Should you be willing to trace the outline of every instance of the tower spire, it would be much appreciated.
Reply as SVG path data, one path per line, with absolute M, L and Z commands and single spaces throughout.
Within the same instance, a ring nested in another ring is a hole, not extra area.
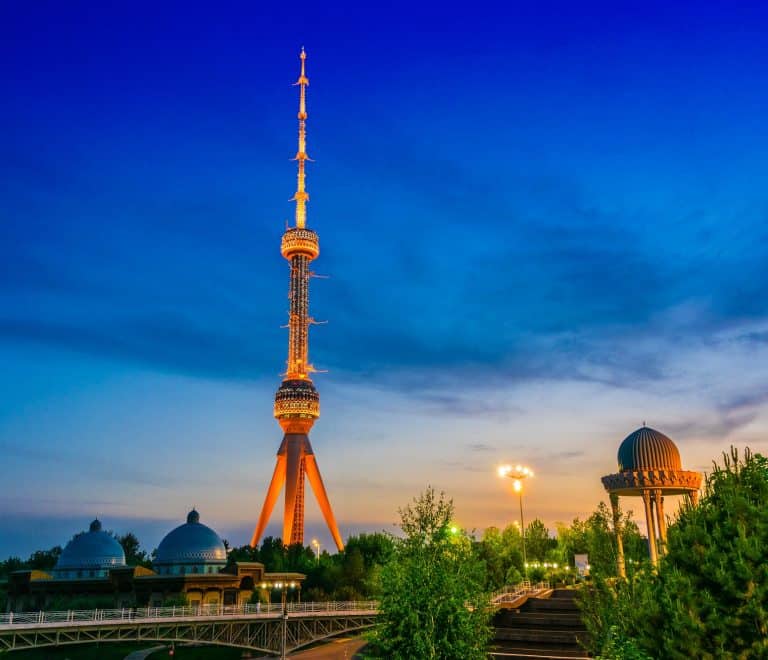
M 306 202 L 310 199 L 305 187 L 305 163 L 308 159 L 306 151 L 306 121 L 307 117 L 306 104 L 306 87 L 310 84 L 305 71 L 306 53 L 303 47 L 300 54 L 301 66 L 301 71 L 298 81 L 294 84 L 300 87 L 299 111 L 297 116 L 299 121 L 298 140 L 298 149 L 295 159 L 298 163 L 297 184 L 297 191 L 292 199 L 296 202 L 295 215 L 295 227 L 300 228 L 306 227 Z
M 298 163 L 298 186 L 293 199 L 296 203 L 296 225 L 286 229 L 281 242 L 281 254 L 290 264 L 289 293 L 288 352 L 287 369 L 282 382 L 275 396 L 274 414 L 284 432 L 284 437 L 277 454 L 277 461 L 262 509 L 250 544 L 255 547 L 263 534 L 281 491 L 285 487 L 282 541 L 286 545 L 304 542 L 305 480 L 309 481 L 327 525 L 339 550 L 344 549 L 341 537 L 308 435 L 315 421 L 320 415 L 319 395 L 309 375 L 314 371 L 308 360 L 308 330 L 312 321 L 309 315 L 309 297 L 310 263 L 320 255 L 318 234 L 306 226 L 306 203 L 309 197 L 305 189 L 305 162 L 309 159 L 306 153 L 306 87 L 309 83 L 305 68 L 306 53 L 303 48 L 300 54 L 301 72 L 296 85 L 300 86 L 298 151 L 295 159 Z

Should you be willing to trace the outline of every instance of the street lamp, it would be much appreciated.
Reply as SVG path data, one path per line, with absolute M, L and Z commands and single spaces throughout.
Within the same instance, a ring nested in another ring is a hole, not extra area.
M 296 583 L 292 581 L 293 582 L 276 582 L 271 585 L 273 589 L 281 590 L 282 616 L 282 643 L 281 658 L 286 658 L 287 634 L 287 623 L 288 619 L 287 604 L 287 592 L 288 588 L 293 589 L 296 587 Z
M 522 542 L 522 548 L 524 571 L 527 575 L 527 563 L 525 541 L 525 528 L 523 512 L 522 494 L 523 488 L 523 480 L 534 476 L 534 472 L 529 468 L 519 464 L 514 466 L 510 465 L 502 465 L 498 467 L 498 475 L 502 478 L 509 478 L 513 480 L 513 490 L 519 495 L 520 517 L 520 526 Z
M 319 563 L 320 548 L 320 544 L 318 540 L 316 539 L 312 539 L 311 544 L 314 547 L 316 555 L 316 562 Z

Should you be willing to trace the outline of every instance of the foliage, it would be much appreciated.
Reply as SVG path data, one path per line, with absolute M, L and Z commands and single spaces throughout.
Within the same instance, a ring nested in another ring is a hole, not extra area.
M 530 523 L 526 528 L 525 539 L 525 551 L 527 562 L 544 562 L 547 558 L 547 553 L 552 549 L 557 548 L 557 540 L 551 537 L 548 529 L 541 520 L 537 518 Z
M 128 532 L 121 536 L 115 535 L 115 537 L 120 543 L 124 551 L 127 565 L 132 566 L 143 566 L 149 568 L 151 567 L 151 559 L 148 557 L 147 552 L 141 549 L 139 540 L 133 532 Z
M 189 601 L 186 594 L 180 593 L 173 596 L 165 598 L 162 604 L 163 607 L 185 607 L 189 605 Z
M 393 659 L 432 658 L 469 660 L 486 657 L 486 648 L 490 635 L 489 621 L 490 617 L 489 601 L 485 586 L 485 570 L 469 538 L 463 533 L 452 533 L 453 503 L 430 487 L 408 506 L 400 510 L 401 528 L 405 537 L 394 539 L 394 551 L 382 570 L 379 625 L 371 637 L 370 657 Z
M 617 551 L 610 508 L 602 501 L 586 521 L 575 518 L 570 526 L 558 525 L 558 537 L 561 562 L 571 564 L 575 554 L 587 554 L 590 562 L 590 572 L 594 575 L 606 577 L 615 576 L 617 568 Z M 631 519 L 631 512 L 625 514 L 620 511 L 620 524 L 625 555 L 627 563 L 640 563 L 647 557 L 646 541 L 641 537 L 638 527 Z
M 584 598 L 582 604 L 595 653 L 606 652 L 612 643 L 631 643 L 653 657 L 671 658 L 768 657 L 768 565 L 765 560 L 765 549 L 768 545 L 768 458 L 747 452 L 742 460 L 733 449 L 707 478 L 703 498 L 698 507 L 685 507 L 675 523 L 669 527 L 667 553 L 659 563 L 658 571 L 642 568 L 626 581 L 600 584 Z
M 393 545 L 391 538 L 383 533 L 373 533 L 350 537 L 343 551 L 332 555 L 324 551 L 318 558 L 312 548 L 298 544 L 285 548 L 279 538 L 266 537 L 259 548 L 244 546 L 232 549 L 229 555 L 230 560 L 241 561 L 255 561 L 263 563 L 267 572 L 293 571 L 302 573 L 307 576 L 302 586 L 302 599 L 307 601 L 314 600 L 352 600 L 376 598 L 379 590 L 379 578 L 381 566 L 391 554 Z
M 60 595 L 53 598 L 47 607 L 48 610 L 53 611 L 83 610 L 104 609 L 115 608 L 115 600 L 113 596 L 107 595 L 86 595 L 82 596 L 76 595 Z

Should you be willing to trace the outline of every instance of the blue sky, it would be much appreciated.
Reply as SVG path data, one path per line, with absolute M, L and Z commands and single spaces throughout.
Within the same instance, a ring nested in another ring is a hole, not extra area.
M 296 90 L 299 47 L 309 53 L 309 223 L 320 235 L 322 253 L 314 268 L 331 278 L 312 282 L 312 313 L 330 324 L 312 329 L 311 349 L 324 411 L 311 436 L 343 533 L 391 527 L 397 509 L 430 482 L 454 496 L 463 525 L 479 528 L 512 520 L 511 503 L 491 471 L 499 460 L 525 461 L 537 469 L 527 506 L 549 524 L 588 513 L 603 495 L 598 477 L 613 470 L 618 442 L 644 420 L 676 439 L 687 466 L 703 469 L 732 443 L 768 450 L 768 134 L 764 118 L 768 109 L 768 10 L 715 3 L 478 3 L 458 9 L 444 4 L 265 6 L 226 2 L 204 8 L 183 4 L 37 3 L 0 9 L 0 73 L 3 83 L 0 196 L 0 557 L 62 542 L 97 514 L 116 531 L 136 530 L 149 548 L 192 507 L 234 543 L 245 543 L 259 511 L 281 436 L 270 409 L 285 358 L 287 269 L 277 250 L 295 184 Z M 318 511 L 310 506 L 307 529 L 323 535 Z

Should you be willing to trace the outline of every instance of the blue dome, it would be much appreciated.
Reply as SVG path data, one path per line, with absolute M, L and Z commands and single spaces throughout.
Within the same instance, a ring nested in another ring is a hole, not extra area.
M 154 565 L 173 565 L 192 564 L 197 565 L 206 564 L 225 565 L 227 556 L 224 543 L 214 530 L 199 522 L 199 513 L 194 509 L 188 514 L 186 523 L 175 528 L 164 537 L 157 549 L 154 561 Z
M 126 566 L 125 555 L 121 544 L 111 535 L 101 530 L 101 523 L 95 519 L 91 524 L 88 532 L 81 533 L 76 536 L 66 545 L 59 558 L 53 572 L 80 571 L 84 570 L 88 571 Z

